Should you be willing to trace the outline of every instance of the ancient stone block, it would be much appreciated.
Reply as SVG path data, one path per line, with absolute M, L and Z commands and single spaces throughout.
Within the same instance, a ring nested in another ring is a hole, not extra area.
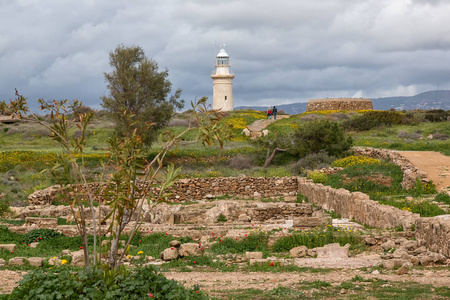
M 2 249 L 6 250 L 10 252 L 12 252 L 17 248 L 16 244 L 0 244 L 0 249 Z
M 27 259 L 29 260 L 28 261 L 31 266 L 40 267 L 42 267 L 43 263 L 43 258 L 39 257 L 31 257 Z
M 26 259 L 22 257 L 13 257 L 15 258 L 11 258 L 8 262 L 8 265 L 12 266 L 15 265 L 23 265 Z
M 178 249 L 174 247 L 173 247 L 165 249 L 162 253 L 161 251 L 160 257 L 163 261 L 167 261 L 174 260 L 178 259 Z
M 248 261 L 252 260 L 256 260 L 263 259 L 263 253 L 261 252 L 246 252 L 245 255 L 245 259 Z

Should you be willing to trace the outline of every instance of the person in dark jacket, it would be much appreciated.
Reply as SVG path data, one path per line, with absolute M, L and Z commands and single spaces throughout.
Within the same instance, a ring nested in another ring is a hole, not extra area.
M 276 106 L 273 106 L 272 113 L 275 120 L 277 115 L 277 110 Z

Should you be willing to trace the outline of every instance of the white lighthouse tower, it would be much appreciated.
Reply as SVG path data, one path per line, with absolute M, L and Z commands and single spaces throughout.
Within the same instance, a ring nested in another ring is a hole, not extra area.
M 225 45 L 223 45 L 216 57 L 215 64 L 215 68 L 212 72 L 211 78 L 213 79 L 213 109 L 219 109 L 223 111 L 232 111 L 234 107 L 233 106 L 233 85 L 232 81 L 234 77 L 233 71 L 230 70 L 229 56 L 224 49 Z

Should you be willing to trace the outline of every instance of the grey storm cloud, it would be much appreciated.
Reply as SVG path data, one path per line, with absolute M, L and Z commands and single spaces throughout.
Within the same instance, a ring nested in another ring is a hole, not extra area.
M 284 0 L 238 0 L 218 1 L 186 0 L 122 1 L 116 0 L 12 1 L 0 0 L 0 100 L 14 99 L 14 87 L 33 102 L 38 99 L 77 99 L 94 108 L 100 108 L 100 97 L 108 93 L 103 74 L 110 71 L 108 54 L 120 44 L 141 46 L 149 57 L 157 61 L 161 70 L 167 68 L 174 89 L 181 88 L 183 98 L 188 101 L 207 96 L 212 99 L 212 82 L 210 75 L 214 67 L 214 58 L 224 42 L 236 77 L 234 81 L 234 106 L 278 104 L 307 101 L 312 98 L 335 97 L 379 97 L 412 94 L 438 88 L 450 88 L 450 32 L 449 21 L 450 5 L 449 1 L 401 0 L 304 0 L 300 1 Z

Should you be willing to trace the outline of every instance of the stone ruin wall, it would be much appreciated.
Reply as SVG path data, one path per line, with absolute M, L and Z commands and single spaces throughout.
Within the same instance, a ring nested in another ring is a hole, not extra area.
M 415 183 L 417 179 L 420 179 L 422 183 L 428 183 L 429 181 L 427 174 L 421 171 L 416 167 L 406 158 L 396 151 L 391 150 L 387 149 L 364 147 L 353 147 L 354 154 L 366 156 L 373 158 L 380 159 L 384 159 L 388 160 L 397 165 L 401 168 L 403 175 L 402 188 L 407 190 L 413 188 Z
M 344 189 L 336 189 L 320 184 L 316 184 L 305 178 L 299 178 L 299 193 L 307 197 L 309 202 L 317 204 L 328 210 L 333 210 L 345 218 L 351 219 L 359 223 L 379 228 L 393 228 L 401 225 L 405 230 L 410 229 L 413 224 L 415 228 L 415 236 L 419 244 L 432 251 L 440 253 L 450 257 L 450 219 L 448 215 L 429 218 L 422 217 L 418 214 L 414 214 L 391 206 L 379 204 L 377 201 L 370 200 L 369 196 L 360 192 L 350 192 Z
M 251 177 L 243 176 L 241 177 L 227 177 L 182 179 L 175 182 L 172 188 L 167 191 L 173 194 L 166 200 L 170 202 L 184 202 L 184 201 L 205 199 L 209 195 L 215 197 L 225 195 L 240 197 L 244 199 L 259 198 L 267 198 L 293 196 L 297 195 L 298 186 L 296 177 L 277 177 L 273 178 L 259 177 Z M 54 186 L 44 190 L 35 192 L 28 197 L 30 205 L 41 205 L 50 204 L 60 191 L 59 186 Z M 94 193 L 101 187 L 99 183 L 88 184 Z M 152 190 L 157 193 L 157 188 Z M 84 185 L 79 187 L 84 189 Z
M 405 230 L 411 228 L 411 225 L 415 225 L 416 220 L 421 217 L 417 214 L 414 214 L 408 211 L 404 211 L 394 207 L 380 204 L 376 201 L 370 199 L 368 195 L 360 192 L 353 192 L 343 189 L 335 189 L 329 186 L 325 186 L 321 184 L 316 184 L 311 180 L 304 178 L 299 178 L 299 193 L 307 197 L 308 201 L 320 205 L 325 209 L 334 211 L 344 217 L 362 224 L 366 224 L 373 227 L 382 228 L 393 228 L 401 225 Z
M 373 105 L 371 99 L 356 98 L 331 98 L 327 99 L 313 99 L 308 101 L 306 111 L 309 112 L 313 111 L 334 110 L 348 110 L 352 111 L 361 110 L 373 110 Z
M 345 218 L 353 219 L 360 223 L 379 228 L 393 228 L 401 225 L 404 229 L 410 229 L 411 225 L 415 225 L 415 233 L 418 241 L 432 251 L 439 252 L 450 257 L 450 219 L 438 218 L 422 218 L 416 214 L 393 207 L 380 204 L 370 199 L 368 195 L 358 192 L 350 192 L 344 189 L 336 189 L 320 184 L 316 184 L 305 178 L 292 177 L 274 178 L 237 177 L 239 178 L 197 178 L 179 180 L 174 186 L 171 201 L 180 202 L 184 200 L 203 199 L 209 196 L 218 196 L 226 194 L 247 199 L 265 197 L 292 197 L 299 193 L 307 197 L 309 202 L 317 204 L 328 210 L 333 210 Z M 49 189 L 50 192 L 40 191 L 30 195 L 30 204 L 49 204 L 56 193 L 57 189 Z M 408 163 L 392 151 L 380 149 L 376 149 L 371 152 L 375 155 L 378 151 L 389 158 L 396 158 L 398 163 Z M 259 218 L 266 218 L 261 215 Z M 418 170 L 415 174 L 419 174 Z

